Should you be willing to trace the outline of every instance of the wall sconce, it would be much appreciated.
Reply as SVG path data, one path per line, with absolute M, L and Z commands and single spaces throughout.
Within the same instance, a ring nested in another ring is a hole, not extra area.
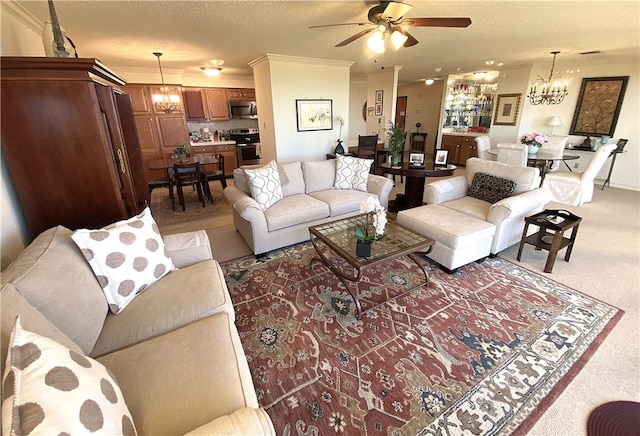
M 162 87 L 161 88 L 161 94 L 156 94 L 152 95 L 152 100 L 155 108 L 159 111 L 170 113 L 179 109 L 180 98 L 176 89 L 174 88 L 168 88 L 165 86 L 162 68 L 160 62 L 161 52 L 154 52 L 153 54 L 157 57 L 161 76 Z

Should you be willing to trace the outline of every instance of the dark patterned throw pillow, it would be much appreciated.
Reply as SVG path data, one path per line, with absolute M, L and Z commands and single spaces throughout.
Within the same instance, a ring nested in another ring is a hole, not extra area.
M 492 204 L 510 196 L 514 191 L 516 187 L 516 183 L 514 180 L 497 177 L 492 175 L 480 172 L 476 172 L 471 185 L 467 195 L 488 202 Z

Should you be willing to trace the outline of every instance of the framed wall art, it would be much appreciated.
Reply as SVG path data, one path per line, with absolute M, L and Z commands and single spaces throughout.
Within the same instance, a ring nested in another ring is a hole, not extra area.
M 332 100 L 330 99 L 296 99 L 297 131 L 333 130 Z
M 614 134 L 629 76 L 614 77 L 583 78 L 577 104 L 569 134 L 574 135 L 599 136 L 605 135 L 612 137 Z
M 517 122 L 517 118 L 519 110 L 520 102 L 522 96 L 521 92 L 516 94 L 499 94 L 497 97 L 496 108 L 495 108 L 493 124 L 496 125 L 515 126 Z

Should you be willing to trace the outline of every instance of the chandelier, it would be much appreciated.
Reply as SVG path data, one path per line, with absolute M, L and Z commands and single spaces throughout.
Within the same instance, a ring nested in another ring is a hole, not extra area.
M 539 105 L 545 103 L 550 105 L 554 104 L 558 104 L 562 102 L 567 94 L 567 83 L 566 79 L 563 83 L 559 80 L 552 82 L 556 56 L 561 52 L 552 50 L 553 60 L 549 77 L 546 81 L 539 75 L 537 81 L 532 85 L 529 93 L 527 96 L 532 105 Z M 541 89 L 537 88 L 541 85 Z
M 161 76 L 162 87 L 161 88 L 161 93 L 152 95 L 152 99 L 155 109 L 169 114 L 170 113 L 180 108 L 180 98 L 177 91 L 174 87 L 166 87 L 164 81 L 163 73 L 160 61 L 161 52 L 156 52 L 152 53 L 157 57 Z

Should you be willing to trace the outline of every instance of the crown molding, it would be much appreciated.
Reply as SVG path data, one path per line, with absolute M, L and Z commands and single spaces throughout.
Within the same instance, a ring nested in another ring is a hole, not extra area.
M 1 5 L 2 13 L 7 13 L 13 16 L 17 20 L 26 26 L 31 30 L 37 33 L 41 34 L 43 30 L 44 23 L 40 21 L 34 16 L 14 0 L 2 0 Z

